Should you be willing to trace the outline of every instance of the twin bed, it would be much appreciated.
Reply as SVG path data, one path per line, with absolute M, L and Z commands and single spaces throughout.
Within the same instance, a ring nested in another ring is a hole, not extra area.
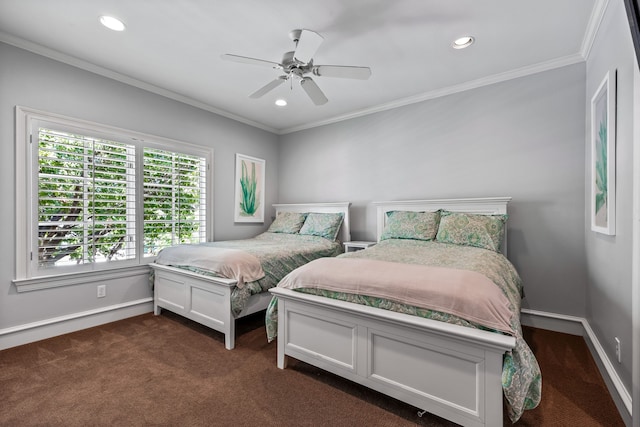
M 277 366 L 285 369 L 288 356 L 303 361 L 465 426 L 497 426 L 503 424 L 503 395 L 510 419 L 515 422 L 525 409 L 534 408 L 540 400 L 541 376 L 535 357 L 523 339 L 519 320 L 521 289 L 520 277 L 506 257 L 506 218 L 508 198 L 435 200 L 377 203 L 378 244 L 371 248 L 333 258 L 314 261 L 294 271 L 269 291 L 276 297 L 267 310 L 267 333 L 270 339 L 277 337 Z M 446 283 L 443 296 L 434 282 Z M 389 290 L 400 286 L 400 294 Z
M 334 256 L 342 252 L 341 242 L 350 241 L 350 229 L 349 202 L 340 203 L 290 204 L 275 204 L 276 219 L 267 232 L 251 239 L 208 243 L 197 245 L 180 245 L 163 249 L 153 265 L 154 301 L 154 313 L 159 315 L 163 308 L 223 333 L 225 337 L 225 348 L 233 349 L 235 345 L 235 320 L 242 317 L 264 310 L 271 299 L 268 289 L 276 285 L 282 277 L 296 268 L 316 258 Z
M 376 203 L 378 244 L 365 250 L 341 255 L 341 242 L 350 241 L 349 203 L 275 205 L 277 216 L 269 231 L 251 240 L 212 244 L 214 254 L 221 246 L 237 254 L 257 257 L 264 268 L 264 277 L 256 280 L 250 269 L 242 273 L 234 266 L 242 264 L 234 257 L 225 277 L 212 276 L 208 265 L 196 263 L 204 254 L 188 255 L 183 265 L 161 255 L 153 266 L 155 278 L 155 313 L 165 308 L 224 333 L 226 348 L 233 349 L 235 319 L 265 309 L 268 340 L 277 339 L 277 367 L 286 368 L 288 356 L 298 359 L 465 426 L 495 426 L 503 424 L 503 395 L 510 419 L 515 422 L 525 410 L 538 405 L 542 378 L 535 358 L 522 337 L 519 315 L 522 288 L 519 276 L 506 257 L 506 217 L 509 198 L 477 198 Z M 320 231 L 321 223 L 308 227 L 313 212 L 343 216 L 339 235 Z M 280 266 L 268 252 L 274 239 L 276 253 L 317 246 L 297 261 L 290 258 Z

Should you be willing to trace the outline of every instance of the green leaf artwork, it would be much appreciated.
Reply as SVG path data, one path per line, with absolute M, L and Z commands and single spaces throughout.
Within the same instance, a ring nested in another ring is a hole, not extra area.
M 242 195 L 240 206 L 240 214 L 244 216 L 253 216 L 259 208 L 259 195 L 257 189 L 256 167 L 255 163 L 251 162 L 251 176 L 249 176 L 248 169 L 244 159 L 241 163 L 241 176 L 240 180 Z
M 608 192 L 607 173 L 607 131 L 606 114 L 602 119 L 599 126 L 598 138 L 596 146 L 595 179 L 596 188 L 595 201 L 595 213 L 597 214 L 606 204 Z

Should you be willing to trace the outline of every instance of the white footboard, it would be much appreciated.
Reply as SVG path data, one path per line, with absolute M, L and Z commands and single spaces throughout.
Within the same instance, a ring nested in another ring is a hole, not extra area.
M 285 368 L 287 355 L 295 358 L 386 394 L 424 410 L 465 426 L 501 426 L 503 421 L 503 397 L 501 381 L 503 354 L 515 346 L 515 338 L 498 334 L 316 296 L 279 288 L 269 290 L 278 297 L 278 367 Z
M 185 270 L 163 265 L 151 264 L 155 274 L 154 281 L 154 312 L 157 316 L 163 308 L 223 333 L 225 337 L 225 347 L 230 350 L 235 347 L 235 319 L 231 310 L 231 292 L 236 283 L 234 279 L 207 277 Z M 267 308 L 271 295 L 265 293 L 252 296 L 244 310 L 240 313 L 239 318 Z

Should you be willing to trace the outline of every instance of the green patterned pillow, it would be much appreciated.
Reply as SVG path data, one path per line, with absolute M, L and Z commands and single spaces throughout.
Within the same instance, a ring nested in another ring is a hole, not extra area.
M 308 214 L 307 213 L 287 212 L 278 212 L 275 219 L 269 228 L 268 232 L 278 233 L 282 233 L 297 234 L 300 230 L 303 225 Z
M 436 236 L 440 219 L 440 211 L 430 212 L 400 211 L 387 211 L 387 221 L 380 240 L 391 239 L 433 240 Z
M 307 235 L 311 235 L 323 237 L 333 241 L 335 240 L 337 236 L 344 217 L 344 213 L 312 213 L 314 212 L 308 214 L 303 226 L 300 230 L 300 234 Z
M 436 238 L 437 241 L 482 248 L 500 252 L 504 234 L 505 224 L 507 219 L 507 215 L 487 215 L 442 211 L 441 218 Z

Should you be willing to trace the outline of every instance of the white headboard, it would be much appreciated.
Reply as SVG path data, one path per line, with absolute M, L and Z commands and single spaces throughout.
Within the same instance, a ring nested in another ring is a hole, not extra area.
M 372 203 L 377 207 L 377 240 L 379 241 L 385 225 L 388 211 L 419 211 L 424 212 L 435 211 L 440 209 L 457 212 L 464 212 L 476 214 L 492 215 L 499 214 L 507 214 L 507 205 L 512 197 L 489 197 L 487 198 L 436 199 L 430 200 L 385 201 Z M 502 252 L 506 257 L 507 251 L 507 228 L 505 224 L 505 229 L 504 238 L 502 246 Z
M 338 235 L 338 239 L 342 242 L 351 241 L 349 208 L 351 204 L 350 202 L 332 202 L 330 203 L 318 203 L 296 204 L 272 204 L 276 211 L 276 216 L 279 211 L 296 212 L 337 213 L 340 212 L 344 214 L 344 220 Z

